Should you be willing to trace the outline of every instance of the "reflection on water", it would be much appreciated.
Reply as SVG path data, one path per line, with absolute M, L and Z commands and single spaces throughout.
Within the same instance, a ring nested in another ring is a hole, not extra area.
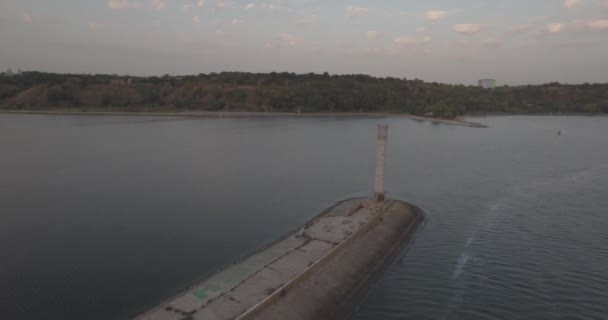
M 265 119 L 191 119 L 187 118 L 0 115 L 0 319 L 125 319 L 192 283 L 196 279 L 290 231 L 337 200 L 372 192 L 376 119 L 279 118 Z M 603 273 L 608 265 L 607 207 L 608 165 L 607 117 L 492 117 L 474 120 L 490 125 L 486 130 L 433 124 L 401 119 L 389 119 L 390 130 L 387 184 L 390 195 L 415 203 L 425 209 L 429 218 L 412 243 L 371 289 L 354 318 L 359 319 L 464 319 L 563 318 L 602 319 L 608 312 L 608 280 Z

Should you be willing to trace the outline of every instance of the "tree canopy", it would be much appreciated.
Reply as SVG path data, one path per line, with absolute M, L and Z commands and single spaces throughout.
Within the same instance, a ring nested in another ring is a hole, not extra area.
M 479 113 L 496 112 L 504 113 L 579 112 L 589 113 L 608 112 L 608 84 L 594 84 L 566 85 L 554 82 L 542 85 L 514 86 L 505 86 L 494 89 L 485 89 L 475 86 L 452 85 L 388 77 L 382 78 L 356 74 L 352 75 L 304 74 L 281 72 L 262 73 L 228 72 L 182 76 L 134 77 L 113 75 L 69 74 L 59 74 L 39 72 L 24 72 L 17 74 L 4 73 L 0 78 L 0 107 L 16 109 L 30 108 L 34 109 L 71 108 L 81 109 L 107 107 L 136 111 L 143 108 L 205 110 L 301 112 L 382 112 L 422 114 L 451 118 L 467 113 Z

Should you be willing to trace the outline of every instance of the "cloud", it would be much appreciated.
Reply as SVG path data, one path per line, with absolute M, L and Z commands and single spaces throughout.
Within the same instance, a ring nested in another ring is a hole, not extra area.
M 381 33 L 375 30 L 371 30 L 366 32 L 366 35 L 368 39 L 375 39 L 381 36 Z
M 364 16 L 368 14 L 369 14 L 370 10 L 369 8 L 363 7 L 352 6 L 348 6 L 347 9 L 347 16 L 349 17 L 353 17 Z
M 576 7 L 580 5 L 584 1 L 580 0 L 564 0 L 563 5 L 564 8 L 567 9 L 571 9 Z
M 279 9 L 280 7 L 279 5 L 275 4 L 267 4 L 269 5 L 263 4 L 264 5 L 260 6 L 261 8 L 266 9 L 273 11 Z
M 33 20 L 34 20 L 32 15 L 28 13 L 23 13 L 22 16 L 23 23 L 24 22 L 29 24 L 33 22 Z
M 187 3 L 182 6 L 183 11 L 185 11 L 187 12 L 194 8 L 195 7 L 203 9 L 206 5 L 206 0 L 198 0 L 194 2 L 196 3 Z
M 595 20 L 590 20 L 586 21 L 585 25 L 589 30 L 598 31 L 608 30 L 608 19 L 593 19 Z
M 275 3 L 258 3 L 260 4 L 250 3 L 244 5 L 244 9 L 249 10 L 264 10 L 275 11 L 286 8 L 283 6 L 281 1 L 279 1 Z
M 562 23 L 550 23 L 545 26 L 544 31 L 551 34 L 561 33 L 567 30 L 567 25 Z
M 138 2 L 134 2 L 129 0 L 108 0 L 107 4 L 109 8 L 113 10 L 134 9 L 139 7 L 140 6 Z
M 539 34 L 542 35 L 558 34 L 562 34 L 568 32 L 573 32 L 582 33 L 587 32 L 608 31 L 608 19 L 589 19 L 585 20 L 574 20 L 569 22 L 561 23 L 559 22 L 546 24 Z
M 430 21 L 435 21 L 440 20 L 444 18 L 450 14 L 450 12 L 441 10 L 430 10 L 425 13 L 425 18 Z
M 243 24 L 244 22 L 243 20 L 239 19 L 233 19 L 231 22 L 231 23 L 233 26 L 237 26 Z
M 283 33 L 279 35 L 279 41 L 282 43 L 293 47 L 297 45 L 299 41 L 299 39 L 295 36 L 291 34 L 285 33 Z
M 464 34 L 468 35 L 475 34 L 481 31 L 482 27 L 481 25 L 477 24 L 458 24 L 453 26 L 453 30 L 458 33 Z
M 167 0 L 151 0 L 151 4 L 154 9 L 157 10 L 162 10 L 166 7 L 167 3 Z
M 218 2 L 217 1 L 215 5 L 216 9 L 223 9 L 227 7 L 227 4 L 225 2 L 221 1 Z
M 393 43 L 398 46 L 401 47 L 409 46 L 414 45 L 418 45 L 419 43 L 418 39 L 409 37 L 399 37 L 394 39 Z
M 194 16 L 193 19 L 193 23 L 198 26 L 201 24 L 201 20 L 200 16 Z
M 103 24 L 96 22 L 89 22 L 88 27 L 89 30 L 93 32 L 96 32 L 103 28 L 104 26 Z
M 417 27 L 416 30 L 417 33 L 423 33 L 428 31 L 428 28 L 423 26 L 424 27 Z
M 418 38 L 414 37 L 399 37 L 395 38 L 393 42 L 396 46 L 401 48 L 406 47 L 419 46 L 423 45 L 430 44 L 432 40 L 431 38 L 427 36 L 427 37 Z

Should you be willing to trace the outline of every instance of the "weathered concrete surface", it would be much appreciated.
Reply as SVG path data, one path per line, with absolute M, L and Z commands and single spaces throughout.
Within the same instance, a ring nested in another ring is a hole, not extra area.
M 422 218 L 417 209 L 403 202 L 389 201 L 373 205 L 365 199 L 353 199 L 337 204 L 309 223 L 301 230 L 271 245 L 267 248 L 208 278 L 185 292 L 135 319 L 159 320 L 179 320 L 198 319 L 202 320 L 243 319 L 335 319 L 346 314 L 358 295 L 366 287 L 370 278 L 380 270 Z
M 422 213 L 416 208 L 404 202 L 388 201 L 380 216 L 367 231 L 362 232 L 340 249 L 316 270 L 292 287 L 278 293 L 280 297 L 272 303 L 242 319 L 266 319 L 271 320 L 288 319 L 292 320 L 333 319 L 341 319 L 348 318 L 354 310 L 357 303 L 373 279 L 392 259 L 423 218 Z

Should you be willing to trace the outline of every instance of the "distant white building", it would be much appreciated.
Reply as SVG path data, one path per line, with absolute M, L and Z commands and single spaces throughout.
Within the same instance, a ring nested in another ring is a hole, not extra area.
M 486 89 L 492 89 L 496 88 L 497 80 L 495 79 L 482 79 L 478 81 L 479 88 L 480 87 Z

